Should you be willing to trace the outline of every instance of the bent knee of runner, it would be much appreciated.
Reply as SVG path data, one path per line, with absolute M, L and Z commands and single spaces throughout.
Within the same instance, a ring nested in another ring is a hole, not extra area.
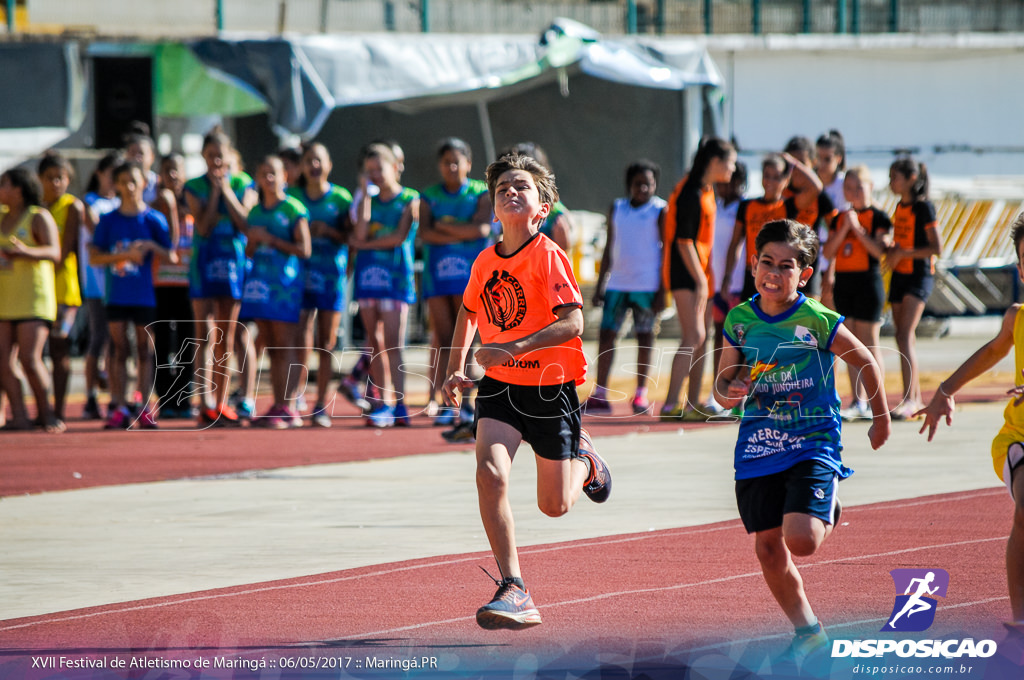
M 550 497 L 538 497 L 538 506 L 542 513 L 550 517 L 559 517 L 566 514 L 570 509 L 572 505 L 569 500 L 561 496 L 554 496 Z
M 507 491 L 508 485 L 508 478 L 497 466 L 490 462 L 486 461 L 478 463 L 476 474 L 476 481 L 478 490 L 481 494 L 492 495 L 499 495 Z

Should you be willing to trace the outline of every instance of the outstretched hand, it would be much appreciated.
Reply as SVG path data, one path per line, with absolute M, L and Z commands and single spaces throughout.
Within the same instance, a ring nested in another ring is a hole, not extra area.
M 928 442 L 932 441 L 940 420 L 945 419 L 947 426 L 951 426 L 955 401 L 952 396 L 945 396 L 940 389 L 933 396 L 929 403 L 923 408 L 914 413 L 914 417 L 924 415 L 924 422 L 918 433 L 923 433 L 928 429 Z

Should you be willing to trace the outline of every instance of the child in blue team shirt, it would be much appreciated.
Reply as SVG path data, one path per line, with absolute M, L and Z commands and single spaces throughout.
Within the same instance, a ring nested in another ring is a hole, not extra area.
M 834 380 L 835 355 L 860 369 L 874 415 L 868 434 L 872 448 L 878 449 L 890 435 L 891 422 L 878 366 L 871 352 L 842 323 L 843 317 L 800 292 L 813 273 L 811 264 L 817 260 L 818 238 L 812 229 L 789 219 L 767 222 L 756 237 L 753 275 L 757 294 L 728 312 L 725 322 L 726 345 L 721 355 L 714 395 L 721 405 L 731 408 L 746 400 L 735 451 L 736 497 L 744 528 L 755 535 L 755 551 L 768 587 L 796 630 L 795 638 L 780 660 L 797 663 L 828 644 L 828 638 L 812 610 L 792 556 L 806 557 L 814 554 L 833 530 L 841 510 L 837 495 L 838 482 L 852 473 L 842 462 L 840 403 Z
M 113 349 L 113 360 L 110 370 L 111 403 L 106 424 L 107 429 L 128 428 L 132 423 L 132 415 L 127 406 L 127 361 L 129 353 L 128 324 L 135 324 L 138 377 L 137 391 L 143 396 L 137 421 L 141 428 L 151 429 L 158 427 L 148 401 L 153 390 L 154 366 L 146 327 L 155 321 L 156 298 L 153 283 L 153 257 L 175 263 L 178 257 L 173 251 L 166 219 L 143 201 L 145 176 L 140 165 L 130 161 L 117 167 L 113 174 L 116 189 L 121 199 L 120 208 L 102 216 L 97 224 L 89 249 L 91 265 L 106 266 L 105 303 Z
M 297 362 L 300 341 L 299 322 L 304 287 L 303 260 L 309 257 L 311 251 L 308 213 L 301 202 L 285 194 L 286 178 L 283 162 L 275 155 L 264 159 L 257 168 L 256 178 L 261 200 L 249 213 L 246 255 L 252 259 L 252 268 L 246 279 L 242 299 L 241 317 L 256 320 L 263 346 L 270 354 L 271 376 L 274 404 L 257 422 L 273 429 L 301 426 L 301 418 L 291 405 L 294 390 L 288 390 L 289 368 Z

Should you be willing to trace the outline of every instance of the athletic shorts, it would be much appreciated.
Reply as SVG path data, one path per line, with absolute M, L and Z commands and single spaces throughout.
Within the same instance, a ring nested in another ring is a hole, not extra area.
M 903 301 L 906 295 L 913 295 L 926 303 L 934 287 L 934 276 L 929 274 L 902 274 L 895 271 L 891 276 L 888 300 L 891 304 L 897 304 Z
M 155 307 L 142 306 L 106 305 L 106 310 L 108 322 L 131 322 L 135 324 L 137 328 L 142 328 L 152 323 L 156 320 L 156 311 Z
M 35 317 L 25 317 L 27 318 L 7 319 L 0 319 L 0 323 L 10 323 L 15 334 L 18 326 L 23 323 L 41 323 L 48 329 L 52 330 L 54 322 L 52 320 Z
M 884 284 L 880 272 L 876 270 L 860 272 L 836 272 L 833 290 L 833 298 L 836 311 L 848 318 L 859 321 L 876 322 L 881 321 L 885 300 Z
M 488 418 L 500 421 L 516 429 L 539 457 L 551 460 L 563 460 L 578 457 L 581 426 L 581 411 L 574 382 L 552 385 L 519 385 L 507 383 L 485 376 L 479 381 L 476 402 L 475 426 L 478 427 L 481 419 Z
M 735 489 L 740 516 L 748 533 L 771 530 L 782 526 L 784 515 L 790 513 L 803 513 L 821 519 L 828 524 L 833 524 L 839 478 L 837 472 L 818 460 L 803 461 L 784 471 L 766 476 L 736 480 Z
M 403 300 L 380 298 L 359 298 L 357 301 L 359 305 L 360 309 L 374 309 L 378 311 L 388 312 L 408 310 L 410 304 Z
M 1014 472 L 1024 459 L 1024 444 L 1021 440 L 1020 433 L 1003 428 L 992 442 L 992 456 L 995 473 L 1003 480 L 1012 498 L 1012 477 Z
M 600 326 L 601 330 L 611 330 L 617 333 L 623 324 L 628 311 L 632 311 L 635 333 L 653 333 L 655 317 L 653 310 L 656 292 L 630 292 L 609 290 L 605 292 L 602 320 Z
M 669 261 L 669 282 L 670 290 L 696 290 L 696 283 L 690 273 L 678 252 L 678 249 L 673 245 L 671 251 Z

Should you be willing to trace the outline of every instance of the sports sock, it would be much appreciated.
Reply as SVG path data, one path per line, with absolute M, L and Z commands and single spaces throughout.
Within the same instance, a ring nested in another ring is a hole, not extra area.
M 818 634 L 822 629 L 820 622 L 816 618 L 813 623 L 802 627 L 795 628 L 795 632 L 798 636 Z
M 509 577 L 505 580 L 509 581 L 525 592 L 526 591 L 524 580 L 520 577 Z

